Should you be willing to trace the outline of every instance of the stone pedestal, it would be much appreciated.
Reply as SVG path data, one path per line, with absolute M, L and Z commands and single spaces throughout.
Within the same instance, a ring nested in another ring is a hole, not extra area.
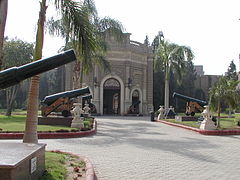
M 24 180 L 26 179 L 37 180 L 41 177 L 45 170 L 45 144 L 33 144 L 25 143 L 5 142 L 1 142 L 0 155 L 1 153 L 0 166 L 0 180 Z
M 164 113 L 165 113 L 164 106 L 160 106 L 160 109 L 157 111 L 159 111 L 158 120 L 163 119 L 165 118 Z
M 75 106 L 73 110 L 71 111 L 73 114 L 73 119 L 71 125 L 72 128 L 77 128 L 82 129 L 84 126 L 83 119 L 85 118 L 81 117 L 81 114 L 85 113 L 84 112 L 81 107 L 81 103 L 74 103 L 73 105 Z
M 182 122 L 182 116 L 175 116 L 175 121 L 180 122 Z
M 200 128 L 202 130 L 215 130 L 216 128 L 215 123 L 214 125 L 214 121 L 213 123 L 211 116 L 212 117 L 209 110 L 209 106 L 205 106 L 204 105 L 205 109 L 202 113 L 204 119 L 201 123 Z

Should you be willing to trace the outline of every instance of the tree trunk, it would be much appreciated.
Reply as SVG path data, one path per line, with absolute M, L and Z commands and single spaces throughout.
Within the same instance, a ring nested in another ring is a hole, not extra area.
M 76 61 L 74 66 L 73 75 L 73 89 L 77 89 L 80 88 L 80 62 L 78 61 Z
M 8 0 L 0 0 L 0 70 L 2 69 L 3 59 L 3 47 L 4 35 L 6 22 L 7 16 L 8 4 Z
M 166 77 L 165 79 L 165 90 L 164 103 L 165 113 L 168 113 L 169 105 L 169 81 Z
M 16 98 L 16 96 L 20 86 L 18 83 L 17 85 L 13 86 L 10 87 L 6 89 L 6 103 L 7 107 L 6 114 L 4 115 L 8 116 L 11 116 L 13 104 Z
M 35 76 L 31 78 L 31 82 L 29 90 L 28 99 L 27 112 L 27 116 L 24 136 L 23 138 L 23 142 L 26 143 L 38 143 L 37 129 L 38 117 L 38 106 L 39 92 L 39 88 L 40 76 Z M 40 4 L 40 9 L 39 16 L 37 33 L 36 38 L 36 43 L 34 56 L 34 60 L 38 60 L 42 58 L 42 52 L 44 37 L 44 27 L 46 15 L 46 11 L 47 7 L 46 4 L 46 0 L 42 0 Z
M 38 143 L 37 129 L 38 117 L 38 102 L 39 90 L 39 86 L 40 76 L 35 76 L 31 78 L 31 82 L 29 91 L 28 96 L 27 115 L 27 117 L 25 127 L 25 131 L 23 139 L 24 144 L 25 143 Z
M 218 111 L 217 124 L 217 128 L 220 128 L 220 119 L 221 105 L 220 100 L 218 100 L 218 108 L 217 113 Z
M 232 109 L 230 105 L 229 106 L 229 111 L 228 118 L 230 118 L 231 117 L 231 113 Z

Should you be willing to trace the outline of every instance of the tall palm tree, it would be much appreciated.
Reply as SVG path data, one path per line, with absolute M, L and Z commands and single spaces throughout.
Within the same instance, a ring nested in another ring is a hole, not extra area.
M 37 129 L 38 115 L 38 107 L 39 87 L 40 77 L 41 76 L 38 75 L 31 77 L 31 81 L 28 95 L 27 112 L 27 117 L 25 125 L 25 131 L 23 139 L 23 142 L 28 143 L 38 143 Z M 40 2 L 40 8 L 38 24 L 37 28 L 36 43 L 34 55 L 33 60 L 37 60 L 42 58 L 42 52 L 44 37 L 44 27 L 46 16 L 46 12 L 47 8 L 46 4 L 46 0 L 42 0 L 42 2 Z
M 2 63 L 3 56 L 2 49 L 3 49 L 4 35 L 6 22 L 7 16 L 8 4 L 8 0 L 0 0 L 0 71 L 2 68 L 3 61 Z
M 90 14 L 86 12 L 86 5 L 91 9 L 93 3 L 91 0 L 87 0 L 82 3 L 78 2 L 74 0 L 56 0 L 53 1 L 57 11 L 58 11 L 63 18 L 66 24 L 66 28 L 69 32 L 69 36 L 73 42 L 77 42 L 78 46 L 77 47 L 78 52 L 83 56 L 87 58 L 90 52 L 95 52 L 98 42 L 95 36 L 94 31 L 95 31 L 89 18 Z M 30 86 L 28 100 L 27 111 L 26 129 L 24 135 L 23 142 L 32 143 L 37 143 L 38 141 L 37 135 L 38 107 L 39 76 L 34 76 L 31 80 L 31 84 Z M 42 55 L 42 50 L 44 38 L 44 29 L 46 14 L 47 7 L 46 0 L 42 0 L 40 4 L 40 8 L 38 26 L 36 39 L 36 43 L 34 59 L 35 60 L 41 59 Z M 94 8 L 93 6 L 92 11 L 93 13 Z
M 192 60 L 194 56 L 193 53 L 189 47 L 184 46 L 180 46 L 163 39 L 161 39 L 160 35 L 156 38 L 160 40 L 159 44 L 155 43 L 155 55 L 154 68 L 156 69 L 160 69 L 164 72 L 165 86 L 165 92 L 164 101 L 165 113 L 167 113 L 169 108 L 169 88 L 170 74 L 172 73 L 176 73 L 178 78 L 178 82 L 180 83 L 185 69 L 186 61 L 191 60 Z M 157 40 L 153 41 L 156 42 L 156 41 Z

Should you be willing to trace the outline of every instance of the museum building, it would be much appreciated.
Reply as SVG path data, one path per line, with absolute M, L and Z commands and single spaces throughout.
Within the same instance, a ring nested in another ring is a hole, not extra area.
M 105 38 L 108 48 L 106 55 L 106 58 L 110 64 L 111 68 L 111 72 L 104 72 L 101 67 L 96 65 L 90 73 L 83 76 L 83 86 L 89 86 L 93 98 L 91 102 L 95 107 L 96 113 L 100 115 L 117 115 L 140 114 L 146 115 L 153 110 L 153 56 L 151 47 L 135 41 L 130 40 L 130 33 L 124 33 L 123 39 L 121 41 L 117 41 L 115 37 L 106 33 Z M 73 75 L 74 63 L 71 63 L 65 66 L 65 90 L 69 90 L 73 89 Z

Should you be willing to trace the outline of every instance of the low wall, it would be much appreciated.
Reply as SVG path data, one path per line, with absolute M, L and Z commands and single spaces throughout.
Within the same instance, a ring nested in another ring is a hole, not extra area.
M 54 117 L 48 116 L 50 117 L 38 117 L 38 125 L 49 125 L 64 126 L 71 127 L 72 119 L 74 118 L 70 117 Z

